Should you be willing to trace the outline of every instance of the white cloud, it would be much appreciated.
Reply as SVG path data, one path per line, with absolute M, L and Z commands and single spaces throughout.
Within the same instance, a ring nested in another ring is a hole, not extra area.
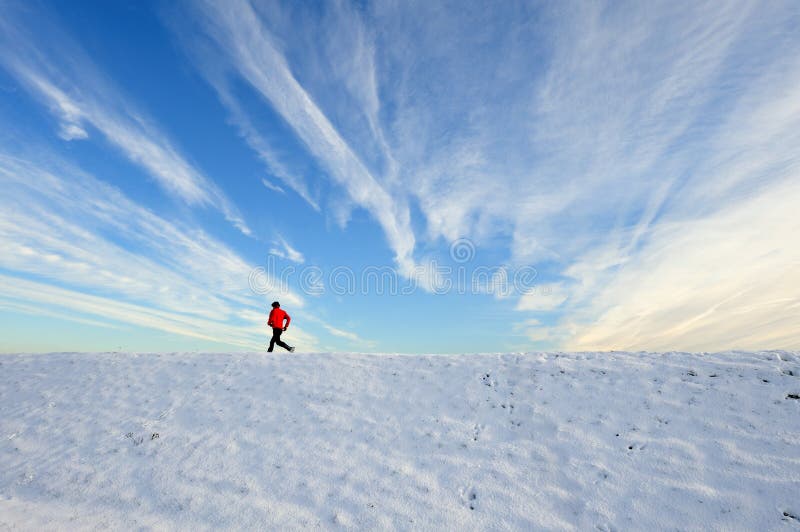
M 277 185 L 271 182 L 264 178 L 262 178 L 262 183 L 267 189 L 284 194 L 286 194 L 285 193 L 284 189 Z
M 290 261 L 301 264 L 306 261 L 303 254 L 295 249 L 290 245 L 286 241 L 283 237 L 279 236 L 278 237 L 275 242 L 276 247 L 270 249 L 270 254 L 271 254 Z
M 75 124 L 70 124 L 62 124 L 59 134 L 60 137 L 65 140 L 79 140 L 88 138 L 88 134 L 85 129 Z
M 586 312 L 574 314 L 575 335 L 565 342 L 569 349 L 721 350 L 732 349 L 796 348 L 800 342 L 800 247 L 792 244 L 800 230 L 796 210 L 800 202 L 800 166 L 796 166 L 787 182 L 750 199 L 739 202 L 706 219 L 662 225 L 656 228 L 641 252 L 632 257 L 592 295 Z
M 731 270 L 727 262 L 714 260 L 730 247 L 746 258 L 751 234 L 772 235 L 774 219 L 746 206 L 757 195 L 788 216 L 775 189 L 787 195 L 800 148 L 798 110 L 800 80 L 798 14 L 789 4 L 747 1 L 629 4 L 569 2 L 535 7 L 507 3 L 490 10 L 467 2 L 452 10 L 431 2 L 376 3 L 358 11 L 342 4 L 327 5 L 317 20 L 301 8 L 277 8 L 272 4 L 205 4 L 200 10 L 204 31 L 225 61 L 278 112 L 353 203 L 369 210 L 382 226 L 392 249 L 409 272 L 417 236 L 412 232 L 408 204 L 419 208 L 429 241 L 469 236 L 481 248 L 508 241 L 511 263 L 544 263 L 556 273 L 574 280 L 520 298 L 516 306 L 520 312 L 555 312 L 564 319 L 535 333 L 536 338 L 554 345 L 644 348 L 721 345 L 726 337 L 756 347 L 758 341 L 792 345 L 793 295 L 785 304 L 766 286 L 755 296 L 747 286 L 762 286 L 760 272 L 749 267 Z M 783 272 L 795 260 L 786 243 L 771 240 L 773 248 L 763 250 L 772 271 Z M 738 323 L 745 310 L 758 326 L 749 339 L 731 332 L 724 323 Z M 639 294 L 648 294 L 664 315 L 644 317 Z M 695 283 L 698 270 L 726 278 L 725 283 Z M 695 308 L 676 286 L 693 286 Z M 338 219 L 347 220 L 349 204 L 335 212 Z M 791 275 L 773 279 L 784 292 L 793 293 L 782 285 Z M 750 215 L 740 220 L 733 213 L 737 207 Z M 692 268 L 680 267 L 691 258 Z
M 249 316 L 244 325 L 240 323 L 225 323 L 184 314 L 164 311 L 149 306 L 127 303 L 115 298 L 96 296 L 51 285 L 0 274 L 0 306 L 15 309 L 20 301 L 28 302 L 26 312 L 53 316 L 95 326 L 110 326 L 104 323 L 99 323 L 76 316 L 76 312 L 100 317 L 104 319 L 162 331 L 178 335 L 255 350 L 262 350 L 269 335 L 263 317 Z M 316 350 L 316 339 L 304 332 L 301 328 L 293 327 L 292 336 L 294 342 L 303 346 L 304 350 Z
M 786 5 L 746 1 L 721 3 L 697 2 L 688 7 L 667 3 L 632 5 L 570 3 L 531 16 L 511 6 L 488 13 L 467 5 L 459 13 L 425 4 L 383 4 L 375 8 L 378 63 L 395 76 L 380 83 L 382 101 L 394 110 L 386 131 L 408 195 L 417 195 L 431 238 L 469 235 L 480 246 L 492 247 L 496 236 L 512 236 L 511 257 L 516 264 L 543 261 L 574 279 L 546 297 L 536 292 L 519 299 L 517 310 L 564 314 L 560 324 L 536 329 L 536 340 L 573 348 L 644 348 L 757 346 L 797 347 L 792 280 L 784 273 L 796 263 L 785 233 L 772 227 L 780 221 L 751 209 L 739 225 L 720 225 L 755 195 L 778 189 L 792 181 L 800 149 L 798 111 L 800 35 L 793 31 L 799 16 Z M 715 259 L 723 248 L 735 249 L 741 258 L 751 256 L 748 234 L 783 235 L 763 249 L 773 272 L 782 272 L 775 289 L 790 294 L 785 302 L 760 282 L 761 272 Z M 726 283 L 695 283 L 699 271 L 726 278 Z M 773 205 L 786 218 L 779 195 L 765 196 L 763 208 Z M 680 296 L 683 285 L 691 286 L 701 310 Z M 696 231 L 707 237 L 677 242 Z M 761 286 L 764 297 L 749 291 L 748 286 Z M 663 319 L 643 318 L 661 310 Z M 752 319 L 749 332 L 741 315 Z M 790 188 L 780 193 L 796 200 Z M 691 257 L 692 268 L 680 268 Z M 725 323 L 737 323 L 736 333 Z
M 550 283 L 537 286 L 520 297 L 515 308 L 520 311 L 532 311 L 545 312 L 555 310 L 567 300 L 568 294 L 562 283 Z
M 382 227 L 402 274 L 410 275 L 414 268 L 413 253 L 415 238 L 410 226 L 410 215 L 405 201 L 394 199 L 377 180 L 294 76 L 285 58 L 276 46 L 272 36 L 250 4 L 245 1 L 238 0 L 224 4 L 206 3 L 201 6 L 199 15 L 205 32 L 218 45 L 242 79 L 246 80 L 286 121 L 308 150 L 327 171 L 332 179 L 343 188 L 354 203 L 370 212 Z M 227 97 L 222 100 L 229 104 Z
M 758 62 L 757 68 L 740 59 L 754 74 L 736 96 L 730 110 L 704 141 L 705 150 L 696 152 L 691 170 L 661 203 L 658 218 L 645 212 L 646 230 L 618 231 L 619 241 L 605 241 L 575 260 L 565 272 L 577 280 L 570 300 L 570 311 L 561 324 L 563 346 L 570 348 L 716 350 L 730 348 L 798 348 L 800 338 L 797 334 L 798 279 L 794 272 L 800 258 L 791 242 L 799 229 L 792 206 L 800 203 L 797 184 L 800 173 L 800 65 L 796 53 Z M 758 48 L 767 45 L 754 37 L 745 46 Z M 749 31 L 760 34 L 767 22 L 762 21 Z
M 76 312 L 239 346 L 257 347 L 261 345 L 266 327 L 256 319 L 242 320 L 242 312 L 249 309 L 254 315 L 266 316 L 266 304 L 277 296 L 298 309 L 304 300 L 292 292 L 275 291 L 264 295 L 255 295 L 247 284 L 252 267 L 229 248 L 197 228 L 170 221 L 131 201 L 116 189 L 64 163 L 35 163 L 0 153 L 0 177 L 3 193 L 0 197 L 0 244 L 6 252 L 0 257 L 0 268 L 12 273 L 4 277 L 4 301 L 41 307 L 43 313 L 57 309 L 62 314 Z M 300 327 L 296 333 L 307 341 L 303 345 L 313 349 L 318 343 Z M 39 161 L 53 160 L 44 153 L 34 158 Z M 27 282 L 22 278 L 31 276 L 39 280 Z
M 237 100 L 232 96 L 227 79 L 218 74 L 215 69 L 206 69 L 204 71 L 210 84 L 214 87 L 223 103 L 231 114 L 233 123 L 237 126 L 241 135 L 247 143 L 256 153 L 272 174 L 276 176 L 289 186 L 310 205 L 316 210 L 320 210 L 318 202 L 304 178 L 295 172 L 291 171 L 276 150 L 272 148 L 268 141 L 253 124 L 248 115 L 240 106 Z M 262 183 L 266 183 L 262 178 Z
M 361 338 L 360 336 L 352 332 L 343 330 L 323 323 L 323 326 L 328 332 L 334 336 L 342 338 L 354 343 L 366 346 L 371 346 L 375 345 L 374 342 Z
M 74 308 L 61 310 L 49 308 L 36 303 L 32 304 L 24 301 L 18 301 L 11 298 L 9 294 L 0 294 L 0 308 L 13 312 L 38 316 L 45 316 L 87 325 L 104 328 L 119 329 L 119 326 L 111 323 L 94 319 L 85 318 L 77 314 Z
M 60 121 L 59 136 L 65 140 L 88 139 L 87 124 L 99 131 L 129 159 L 146 170 L 164 190 L 191 205 L 210 205 L 220 210 L 230 222 L 245 234 L 251 234 L 249 229 L 236 208 L 216 185 L 183 157 L 164 133 L 122 96 L 121 92 L 96 68 L 87 54 L 45 16 L 37 16 L 36 24 L 41 26 L 34 35 L 30 21 L 32 14 L 9 8 L 0 21 L 0 63 L 52 111 Z M 48 34 L 46 40 L 41 37 L 42 33 Z

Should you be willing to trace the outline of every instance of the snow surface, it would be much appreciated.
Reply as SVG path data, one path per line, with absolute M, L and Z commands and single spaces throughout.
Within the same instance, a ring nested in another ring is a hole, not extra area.
M 800 399 L 800 354 L 785 352 L 730 352 L 717 354 L 639 353 L 521 354 L 438 356 L 335 354 L 61 354 L 0 356 L 0 529 L 151 528 L 162 529 L 271 528 L 471 530 L 475 529 L 644 530 L 651 529 L 800 530 Z

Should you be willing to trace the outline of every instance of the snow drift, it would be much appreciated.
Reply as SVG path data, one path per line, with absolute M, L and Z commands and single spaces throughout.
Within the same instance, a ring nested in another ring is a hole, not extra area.
M 0 528 L 46 529 L 83 528 L 198 528 L 545 529 L 799 529 L 800 517 L 800 354 L 785 352 L 732 352 L 715 354 L 653 353 L 549 353 L 441 356 L 326 354 L 61 354 L 0 356 Z

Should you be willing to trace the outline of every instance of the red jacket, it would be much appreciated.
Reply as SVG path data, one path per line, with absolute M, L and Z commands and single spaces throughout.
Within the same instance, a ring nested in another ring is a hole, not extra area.
M 270 327 L 283 329 L 283 328 L 288 326 L 291 321 L 290 315 L 280 308 L 275 308 L 271 310 L 269 315 L 268 324 Z M 286 323 L 284 327 L 284 317 L 286 321 Z

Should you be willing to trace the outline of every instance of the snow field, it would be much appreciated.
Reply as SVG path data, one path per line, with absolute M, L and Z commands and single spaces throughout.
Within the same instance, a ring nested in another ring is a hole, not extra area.
M 41 529 L 87 528 L 202 529 L 222 528 L 275 529 L 525 530 L 536 529 L 583 530 L 681 529 L 686 530 L 800 530 L 800 399 L 800 354 L 785 352 L 732 352 L 716 354 L 654 353 L 542 353 L 482 355 L 236 354 L 135 354 L 131 353 L 0 355 L 0 528 Z

